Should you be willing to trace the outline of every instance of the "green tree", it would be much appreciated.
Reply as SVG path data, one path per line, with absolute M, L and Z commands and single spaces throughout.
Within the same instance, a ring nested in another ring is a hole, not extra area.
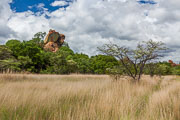
M 144 73 L 150 75 L 152 77 L 155 75 L 161 76 L 162 75 L 171 75 L 172 73 L 172 68 L 170 64 L 166 62 L 159 62 L 157 63 L 149 63 L 145 65 L 145 68 Z
M 175 75 L 180 75 L 180 66 L 174 66 L 176 67 L 172 67 L 172 74 Z
M 20 50 L 19 56 L 28 56 L 32 61 L 32 65 L 30 66 L 35 66 L 30 68 L 32 69 L 31 72 L 35 72 L 39 73 L 42 69 L 44 65 L 44 54 L 43 54 L 44 52 L 37 44 L 31 41 L 24 41 L 22 42 L 20 48 L 21 46 L 21 52 Z
M 44 37 L 46 36 L 46 32 L 40 32 L 36 33 L 32 39 L 33 40 L 29 40 L 33 42 L 42 48 L 43 48 L 44 44 Z
M 33 64 L 32 61 L 33 60 L 28 57 L 30 56 L 18 56 L 18 62 L 20 63 L 19 67 L 20 67 L 22 71 L 26 71 L 26 70 L 30 72 L 32 70 L 30 69 L 32 64 Z
M 12 54 L 13 54 L 11 50 L 7 47 L 4 45 L 0 45 L 0 71 L 2 72 L 7 70 L 7 69 L 11 70 L 15 70 L 13 71 L 18 70 L 19 72 L 20 68 L 19 67 L 20 63 L 16 60 Z
M 118 65 L 118 61 L 113 57 L 112 56 L 100 55 L 95 55 L 97 56 L 92 56 L 90 59 L 90 64 L 92 72 L 96 74 L 104 74 L 108 71 L 105 70 L 108 68 L 112 69 L 113 67 Z
M 15 56 L 17 58 L 18 57 L 21 50 L 22 50 L 21 46 L 21 42 L 18 40 L 9 40 L 6 42 L 6 46 L 12 51 L 13 56 Z
M 7 45 L 9 49 L 10 48 L 13 53 L 13 57 L 14 55 L 16 59 L 19 59 L 22 64 L 25 64 L 23 63 L 22 62 L 22 58 L 28 61 L 24 61 L 24 62 L 29 64 L 27 65 L 21 65 L 22 69 L 29 70 L 27 71 L 38 73 L 42 70 L 45 65 L 44 62 L 45 60 L 44 59 L 45 55 L 44 57 L 44 52 L 42 48 L 37 44 L 33 41 L 32 40 L 28 41 L 25 41 L 21 42 L 17 40 L 10 40 L 6 43 L 6 47 Z M 31 61 L 33 62 L 28 62 Z
M 60 48 L 57 52 L 52 54 L 50 58 L 50 64 L 47 68 L 46 72 L 48 72 L 56 74 L 69 74 L 76 71 L 76 63 L 72 58 L 74 57 L 71 57 L 75 54 L 74 53 L 70 48 L 64 46 Z
M 158 65 L 156 69 L 156 75 L 160 75 L 158 76 L 165 75 L 171 75 L 172 73 L 172 71 L 171 66 L 170 66 L 166 64 L 158 64 Z
M 138 44 L 136 48 L 136 49 L 133 50 L 129 48 L 125 47 L 118 46 L 117 44 L 106 44 L 101 47 L 98 48 L 101 52 L 107 55 L 112 56 L 118 59 L 120 62 L 122 66 L 121 68 L 124 69 L 125 76 L 126 75 L 127 75 L 132 78 L 132 81 L 137 82 L 139 82 L 144 71 L 145 64 L 154 60 L 160 57 L 162 57 L 161 52 L 162 51 L 166 49 L 164 46 L 165 45 L 161 42 L 155 42 L 151 40 L 149 40 L 149 41 L 141 43 Z
M 74 55 L 73 49 L 72 51 L 69 47 L 65 46 L 61 46 L 63 47 L 59 47 L 61 48 L 55 53 L 59 54 L 63 53 L 66 57 L 70 55 L 72 55 L 70 56 Z
M 89 56 L 81 53 L 81 54 L 76 53 L 76 54 L 73 55 L 73 59 L 77 64 L 77 68 L 76 72 L 84 74 L 87 73 L 91 73 L 90 64 L 90 60 Z
M 145 74 L 147 74 L 151 76 L 152 77 L 158 73 L 156 72 L 160 70 L 156 69 L 159 67 L 158 63 L 149 63 L 145 65 L 144 75 Z
M 9 48 L 4 45 L 0 45 L 0 60 L 3 60 L 13 58 L 12 53 L 12 52 Z

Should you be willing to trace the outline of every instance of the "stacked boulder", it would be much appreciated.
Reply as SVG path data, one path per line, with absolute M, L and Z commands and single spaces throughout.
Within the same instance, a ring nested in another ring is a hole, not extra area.
M 44 41 L 44 45 L 45 43 L 44 48 L 45 50 L 53 52 L 57 52 L 59 48 L 63 45 L 65 39 L 65 35 L 64 34 L 60 34 L 60 33 L 55 31 L 55 30 L 50 29 L 49 32 Z

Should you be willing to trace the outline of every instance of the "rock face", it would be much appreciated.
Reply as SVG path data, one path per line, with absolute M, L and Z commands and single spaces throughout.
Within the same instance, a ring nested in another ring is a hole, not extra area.
M 57 43 L 51 42 L 47 42 L 49 43 L 45 44 L 44 49 L 48 51 L 55 52 L 59 49 L 59 45 L 58 47 Z
M 175 63 L 171 60 L 169 60 L 169 64 L 170 63 L 172 67 L 179 66 L 180 66 L 180 64 L 177 64 Z
M 63 45 L 65 39 L 65 35 L 63 34 L 61 34 L 57 32 L 54 30 L 52 30 L 50 29 L 48 34 L 45 39 L 44 42 L 45 46 L 44 44 L 44 49 L 48 51 L 55 52 Z

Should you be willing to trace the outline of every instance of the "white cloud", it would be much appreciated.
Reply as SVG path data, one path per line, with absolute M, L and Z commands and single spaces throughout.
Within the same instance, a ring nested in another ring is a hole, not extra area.
M 50 13 L 46 10 L 43 14 L 37 14 L 28 11 L 21 13 L 13 13 L 8 5 L 9 0 L 4 0 L 7 2 L 1 1 L 0 4 L 2 6 L 6 5 L 6 7 L 0 7 L 0 15 L 1 15 L 0 22 L 5 26 L 0 26 L 2 28 L 9 32 L 5 35 L 0 34 L 0 38 L 4 38 L 6 40 L 13 37 L 22 40 L 27 40 L 31 39 L 36 32 L 43 31 L 47 32 L 51 28 L 57 31 L 66 35 L 66 40 L 69 44 L 72 49 L 78 52 L 83 52 L 90 55 L 95 55 L 97 52 L 97 46 L 101 46 L 101 45 L 110 41 L 114 42 L 121 45 L 125 45 L 130 47 L 134 47 L 136 43 L 140 42 L 140 41 L 152 39 L 158 41 L 162 41 L 166 43 L 168 47 L 170 47 L 172 52 L 169 52 L 167 57 L 164 59 L 171 59 L 180 60 L 179 54 L 180 50 L 180 14 L 180 0 L 154 0 L 158 3 L 154 5 L 146 4 L 140 4 L 133 0 L 106 0 L 102 1 L 98 0 L 78 0 L 72 4 L 65 10 L 61 8 L 57 10 Z M 65 2 L 61 1 L 56 1 L 50 5 L 55 6 L 62 6 L 66 4 Z M 45 15 L 51 16 L 48 20 Z M 44 8 L 43 4 L 39 7 Z M 6 12 L 1 12 L 3 10 Z
M 22 41 L 23 40 L 30 40 L 33 36 L 36 33 L 40 31 L 48 31 L 50 28 L 48 18 L 47 20 L 45 16 L 47 12 L 45 8 L 43 3 L 33 6 L 41 9 L 41 12 L 34 13 L 30 11 L 22 12 L 18 13 L 12 12 L 8 3 L 12 2 L 10 0 L 6 0 L 4 1 L 0 1 L 0 16 L 2 16 L 0 19 L 0 38 L 0 42 L 1 44 L 5 43 L 8 39 L 18 39 Z M 2 4 L 2 8 L 1 6 Z
M 8 25 L 15 33 L 16 31 L 17 39 L 22 40 L 30 40 L 33 36 L 36 33 L 42 31 L 48 31 L 50 29 L 48 20 L 45 17 L 45 15 L 41 15 L 39 16 L 30 11 L 26 11 L 28 12 L 18 13 L 14 13 L 8 23 Z
M 40 3 L 36 6 L 39 8 L 42 8 L 46 5 L 44 3 Z
M 40 15 L 41 14 L 48 11 L 48 10 L 49 9 L 45 8 L 45 4 L 43 3 L 38 3 L 40 4 L 31 5 L 33 6 L 28 6 L 29 9 L 35 8 L 39 10 Z
M 58 6 L 64 6 L 68 5 L 68 2 L 64 1 L 53 1 L 55 2 L 51 3 L 51 6 L 55 6 L 53 7 Z
M 12 13 L 12 12 L 8 3 L 12 2 L 10 1 L 12 0 L 2 0 L 4 1 L 0 1 L 0 17 L 1 15 L 0 20 L 0 44 L 1 44 L 5 43 L 3 42 L 6 41 L 7 38 L 13 36 L 11 35 L 15 35 L 15 34 L 11 29 L 11 27 L 10 29 L 8 25 L 7 27 L 8 20 L 10 16 Z

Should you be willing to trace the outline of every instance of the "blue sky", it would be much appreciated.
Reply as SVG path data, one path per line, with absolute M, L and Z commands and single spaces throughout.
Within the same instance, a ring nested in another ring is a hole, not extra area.
M 52 3 L 56 0 L 13 0 L 12 4 L 11 2 L 10 5 L 12 10 L 16 12 L 23 12 L 29 10 L 34 11 L 32 12 L 37 12 L 41 10 L 36 7 L 40 4 L 44 4 L 44 6 L 42 7 L 49 9 L 47 10 L 51 12 L 63 7 L 65 7 L 65 8 L 69 6 L 69 4 L 68 4 L 64 6 L 51 6 L 51 2 Z M 72 0 L 63 0 L 68 3 L 72 2 Z
M 66 35 L 66 42 L 68 42 L 70 47 L 76 52 L 80 52 L 85 53 L 89 55 L 93 55 L 97 54 L 97 47 L 110 42 L 133 48 L 137 43 L 151 39 L 157 41 L 161 41 L 165 43 L 167 47 L 171 48 L 171 51 L 167 51 L 168 57 L 167 55 L 166 59 L 172 59 L 175 61 L 180 61 L 180 39 L 180 0 L 0 0 L 0 44 L 5 44 L 9 39 L 28 40 L 32 39 L 33 35 L 38 32 L 48 32 L 50 28 L 55 30 Z
M 68 4 L 64 6 L 52 6 L 51 3 L 52 3 L 56 0 L 13 0 L 12 4 L 11 2 L 10 5 L 12 10 L 16 12 L 22 12 L 30 10 L 30 11 L 37 12 L 42 10 L 38 8 L 38 5 L 40 4 L 43 5 L 41 4 L 45 5 L 43 7 L 48 9 L 49 13 L 50 12 L 54 11 L 60 8 L 65 8 L 69 6 L 69 4 Z M 158 4 L 155 1 L 151 0 L 138 0 L 137 2 L 141 4 L 149 4 L 153 5 L 154 4 Z M 58 0 L 60 1 L 64 1 L 68 3 L 70 3 L 74 1 L 72 0 Z
M 157 2 L 150 0 L 147 1 L 143 0 L 141 0 L 137 1 L 141 4 L 153 4 L 151 5 L 156 4 L 157 4 Z

